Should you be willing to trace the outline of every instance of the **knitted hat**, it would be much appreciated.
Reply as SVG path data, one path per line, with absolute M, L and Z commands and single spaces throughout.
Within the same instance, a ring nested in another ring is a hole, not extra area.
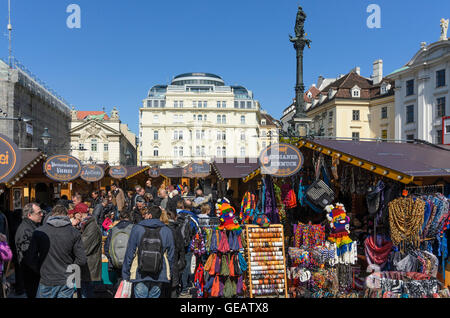
M 218 228 L 220 230 L 226 229 L 227 230 L 240 230 L 240 228 L 239 224 L 235 219 L 235 210 L 229 203 L 225 202 L 222 203 L 218 205 L 220 213 L 220 217 L 219 219 L 221 223 Z

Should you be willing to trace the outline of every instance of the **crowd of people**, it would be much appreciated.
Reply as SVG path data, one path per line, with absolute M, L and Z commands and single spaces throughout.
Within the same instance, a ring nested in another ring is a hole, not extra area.
M 118 289 L 121 281 L 132 282 L 133 294 L 135 298 L 167 298 L 188 297 L 194 278 L 190 268 L 192 253 L 189 249 L 190 242 L 199 228 L 199 218 L 215 216 L 215 206 L 211 197 L 204 195 L 202 189 L 198 188 L 193 192 L 186 186 L 174 186 L 155 188 L 150 178 L 143 187 L 137 184 L 133 190 L 125 191 L 116 184 L 112 184 L 110 190 L 94 191 L 87 195 L 76 193 L 71 200 L 64 196 L 56 202 L 52 208 L 33 202 L 23 207 L 21 223 L 13 233 L 9 233 L 0 213 L 0 276 L 6 275 L 5 264 L 13 263 L 15 278 L 14 291 L 16 295 L 25 294 L 27 298 L 95 298 L 96 285 L 102 285 L 102 254 L 108 259 L 108 276 L 113 284 L 113 293 Z

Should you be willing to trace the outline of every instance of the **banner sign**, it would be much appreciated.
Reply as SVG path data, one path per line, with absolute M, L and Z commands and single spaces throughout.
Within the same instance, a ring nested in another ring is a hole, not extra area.
M 73 180 L 79 177 L 81 173 L 81 169 L 82 165 L 80 161 L 76 158 L 72 156 L 68 155 L 56 155 L 47 159 L 47 160 L 44 164 L 44 173 L 51 179 L 55 181 L 62 182 L 68 182 Z
M 183 168 L 183 174 L 182 172 L 183 177 L 192 178 L 204 178 L 210 175 L 210 164 L 205 162 L 201 162 L 203 163 L 192 163 L 187 166 L 187 167 Z
M 4 183 L 10 180 L 9 179 L 17 174 L 19 169 L 22 162 L 21 157 L 21 152 L 16 144 L 10 139 L 4 135 L 0 134 L 0 183 Z
M 299 149 L 292 145 L 283 143 L 281 144 L 273 144 L 264 149 L 261 153 L 259 159 L 261 167 L 261 174 L 271 175 L 275 177 L 288 177 L 296 174 L 301 168 L 304 162 L 303 156 Z
M 115 167 L 110 167 L 109 174 L 112 178 L 119 179 L 125 178 L 127 174 L 127 169 L 123 166 L 117 166 Z
M 153 167 L 149 169 L 148 173 L 151 178 L 156 178 L 160 176 L 160 171 L 159 167 Z
M 104 172 L 103 168 L 97 165 L 84 165 L 82 166 L 81 179 L 82 179 L 88 182 L 96 182 L 101 180 L 104 176 Z

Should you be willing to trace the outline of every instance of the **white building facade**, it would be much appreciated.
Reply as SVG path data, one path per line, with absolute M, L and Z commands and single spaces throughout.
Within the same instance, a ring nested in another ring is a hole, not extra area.
M 170 85 L 157 85 L 151 88 L 140 109 L 139 122 L 139 143 L 138 164 L 169 168 L 177 166 L 184 166 L 192 162 L 205 161 L 210 162 L 216 158 L 257 158 L 261 149 L 261 143 L 258 138 L 261 117 L 259 102 L 254 99 L 251 91 L 241 86 L 227 86 L 221 77 L 213 74 L 203 73 L 187 73 L 175 77 Z
M 123 165 L 131 166 L 136 165 L 137 158 L 136 147 L 136 135 L 129 130 L 127 125 L 121 122 L 118 111 L 114 108 L 110 118 L 105 112 L 99 111 L 80 111 L 72 110 L 72 115 L 70 135 L 71 139 L 71 155 L 77 158 L 84 164 L 94 163 L 99 164 L 109 164 L 110 166 Z
M 395 138 L 405 140 L 419 139 L 436 144 L 442 144 L 442 117 L 450 116 L 450 109 L 449 105 L 450 97 L 449 85 L 450 81 L 450 42 L 446 37 L 439 41 L 428 45 L 422 43 L 421 48 L 416 54 L 405 66 L 389 75 L 388 78 L 395 80 Z

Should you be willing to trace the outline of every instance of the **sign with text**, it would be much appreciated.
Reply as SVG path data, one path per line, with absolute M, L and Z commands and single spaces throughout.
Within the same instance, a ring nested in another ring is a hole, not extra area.
M 293 175 L 297 173 L 301 168 L 304 162 L 303 156 L 299 149 L 292 145 L 283 143 L 281 144 L 273 144 L 264 149 L 261 153 L 259 159 L 261 167 L 261 174 L 271 175 L 275 177 L 288 177 Z
M 16 144 L 10 139 L 4 135 L 0 134 L 0 183 L 3 183 L 9 181 L 9 179 L 17 174 L 21 164 L 21 152 Z
M 117 166 L 115 167 L 110 167 L 109 174 L 112 178 L 119 179 L 125 178 L 127 174 L 127 169 L 123 166 Z
M 204 178 L 210 175 L 210 164 L 205 162 L 201 162 L 203 163 L 192 163 L 187 166 L 187 167 L 183 168 L 183 177 L 192 178 Z
M 96 182 L 101 180 L 104 176 L 104 172 L 103 168 L 97 165 L 84 165 L 82 166 L 81 179 L 82 179 L 88 182 Z
M 159 167 L 153 167 L 149 169 L 148 173 L 151 178 L 156 178 L 160 176 L 160 171 Z
M 44 173 L 51 179 L 55 181 L 62 182 L 68 182 L 73 180 L 79 177 L 81 173 L 82 164 L 78 159 L 72 156 L 66 155 L 56 155 L 47 159 L 47 160 L 44 164 Z

